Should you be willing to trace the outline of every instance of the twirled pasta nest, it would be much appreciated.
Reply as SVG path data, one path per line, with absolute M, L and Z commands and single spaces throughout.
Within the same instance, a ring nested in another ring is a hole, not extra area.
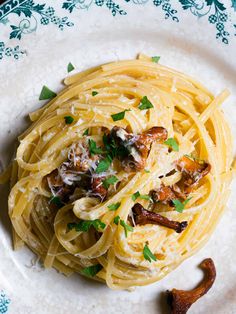
M 207 241 L 224 209 L 229 193 L 229 185 L 231 180 L 232 146 L 230 129 L 219 107 L 229 94 L 227 90 L 215 97 L 203 86 L 191 78 L 157 63 L 155 59 L 142 56 L 137 60 L 116 62 L 100 66 L 74 75 L 65 79 L 66 88 L 42 108 L 29 115 L 34 124 L 20 137 L 20 143 L 12 170 L 12 187 L 9 199 L 9 214 L 13 225 L 15 248 L 24 243 L 44 261 L 45 267 L 54 267 L 67 275 L 77 272 L 105 282 L 111 289 L 121 289 L 149 284 L 159 280 L 196 251 Z

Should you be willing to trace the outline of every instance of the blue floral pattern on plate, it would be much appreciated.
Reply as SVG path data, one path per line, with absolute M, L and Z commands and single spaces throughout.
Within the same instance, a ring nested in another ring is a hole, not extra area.
M 7 313 L 9 304 L 10 304 L 10 300 L 5 294 L 3 291 L 0 291 L 0 314 Z
M 128 14 L 121 6 L 112 0 L 62 0 L 53 7 L 35 0 L 9 0 L 0 5 L 0 27 L 8 27 L 9 31 L 9 39 L 16 39 L 20 40 L 26 35 L 35 32 L 40 26 L 44 27 L 50 24 L 54 25 L 62 32 L 65 28 L 74 26 L 74 23 L 70 20 L 69 16 L 65 16 L 61 17 L 57 15 L 56 10 L 58 4 L 69 14 L 73 14 L 75 10 L 88 9 L 93 5 L 99 7 L 108 9 L 114 17 Z M 228 44 L 230 33 L 229 28 L 236 30 L 236 25 L 231 20 L 230 16 L 236 12 L 236 0 L 231 0 L 232 6 L 228 10 L 222 0 L 179 0 L 175 1 L 167 0 L 123 0 L 125 4 L 134 5 L 144 5 L 150 1 L 154 7 L 159 8 L 163 11 L 165 19 L 170 19 L 174 22 L 180 22 L 179 8 L 185 12 L 189 12 L 197 18 L 207 18 L 210 25 L 214 25 L 216 32 L 216 39 L 220 40 L 224 44 Z M 10 47 L 5 42 L 0 40 L 0 61 L 4 57 L 12 57 L 16 60 L 27 53 L 18 46 Z M 11 20 L 14 14 L 19 17 L 19 22 L 12 24 Z

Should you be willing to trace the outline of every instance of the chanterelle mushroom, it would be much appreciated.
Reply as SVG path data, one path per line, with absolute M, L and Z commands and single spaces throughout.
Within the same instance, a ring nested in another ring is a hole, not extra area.
M 204 278 L 197 288 L 188 291 L 182 290 L 172 289 L 171 291 L 167 291 L 168 297 L 168 302 L 171 308 L 171 314 L 185 314 L 191 306 L 194 303 L 201 297 L 207 293 L 208 291 L 212 286 L 215 280 L 216 276 L 216 271 L 214 263 L 212 259 L 211 258 L 207 258 L 201 262 L 200 266 L 205 272 L 205 276 Z
M 151 224 L 155 224 L 167 227 L 167 228 L 174 229 L 177 233 L 181 233 L 186 228 L 188 224 L 187 221 L 180 222 L 176 221 L 169 220 L 168 218 L 156 213 L 146 210 L 140 203 L 136 203 L 132 208 L 132 211 L 135 224 L 140 225 Z
M 176 162 L 176 169 L 182 173 L 182 177 L 180 181 L 170 186 L 164 186 L 163 184 L 157 189 L 150 191 L 150 195 L 155 203 L 160 202 L 166 205 L 173 206 L 173 200 L 178 199 L 185 200 L 197 185 L 200 180 L 210 172 L 211 167 L 209 163 L 203 162 L 198 162 L 186 156 L 184 156 Z
M 179 181 L 179 186 L 183 185 L 182 186 L 181 190 L 183 190 L 185 194 L 186 194 L 190 193 L 200 180 L 209 173 L 211 169 L 211 165 L 210 164 L 205 162 L 201 162 L 201 163 L 186 156 L 184 156 L 176 162 L 176 169 L 182 173 L 182 179 L 180 183 Z
M 126 155 L 122 157 L 122 165 L 125 171 L 139 171 L 145 168 L 145 164 L 149 153 L 151 144 L 155 142 L 163 143 L 167 138 L 168 134 L 166 129 L 162 127 L 153 127 L 141 134 L 136 134 L 128 133 L 125 129 L 116 126 L 112 128 L 110 135 L 112 139 L 114 139 L 117 145 L 125 148 L 126 152 Z

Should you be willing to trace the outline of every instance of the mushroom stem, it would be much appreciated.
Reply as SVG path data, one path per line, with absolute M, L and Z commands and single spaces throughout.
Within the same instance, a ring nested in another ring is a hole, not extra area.
M 211 258 L 207 258 L 201 262 L 200 266 L 205 272 L 205 276 L 201 283 L 198 286 L 198 287 L 192 290 L 187 291 L 183 290 L 172 289 L 172 291 L 167 291 L 168 296 L 167 300 L 171 308 L 171 314 L 185 314 L 191 306 L 194 303 L 201 297 L 207 293 L 208 291 L 212 286 L 215 280 L 216 276 L 216 271 L 214 263 L 212 259 Z
M 168 218 L 156 213 L 146 210 L 140 203 L 136 203 L 132 208 L 134 219 L 135 224 L 137 225 L 154 224 L 164 226 L 171 229 L 175 230 L 177 233 L 181 233 L 184 229 L 185 230 L 188 224 L 187 221 L 180 222 L 176 221 L 169 220 Z

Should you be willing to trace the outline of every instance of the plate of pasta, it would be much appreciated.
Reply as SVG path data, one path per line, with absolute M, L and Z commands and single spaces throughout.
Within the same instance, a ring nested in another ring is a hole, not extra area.
M 235 313 L 236 259 L 234 244 L 236 225 L 234 214 L 236 185 L 235 178 L 236 119 L 235 90 L 236 64 L 235 60 L 236 40 L 227 30 L 234 17 L 230 3 L 202 1 L 202 8 L 195 2 L 154 1 L 154 6 L 146 2 L 83 2 L 66 0 L 53 4 L 51 0 L 40 4 L 35 1 L 7 1 L 0 5 L 0 29 L 4 25 L 0 40 L 1 97 L 0 104 L 0 183 L 1 207 L 0 274 L 0 313 L 144 313 L 206 313 Z M 211 24 L 216 24 L 217 35 L 204 19 L 207 15 Z M 199 264 L 205 274 L 196 268 Z M 106 10 L 95 13 L 106 6 Z M 14 45 L 17 39 L 21 45 Z M 195 20 L 196 14 L 202 18 Z

